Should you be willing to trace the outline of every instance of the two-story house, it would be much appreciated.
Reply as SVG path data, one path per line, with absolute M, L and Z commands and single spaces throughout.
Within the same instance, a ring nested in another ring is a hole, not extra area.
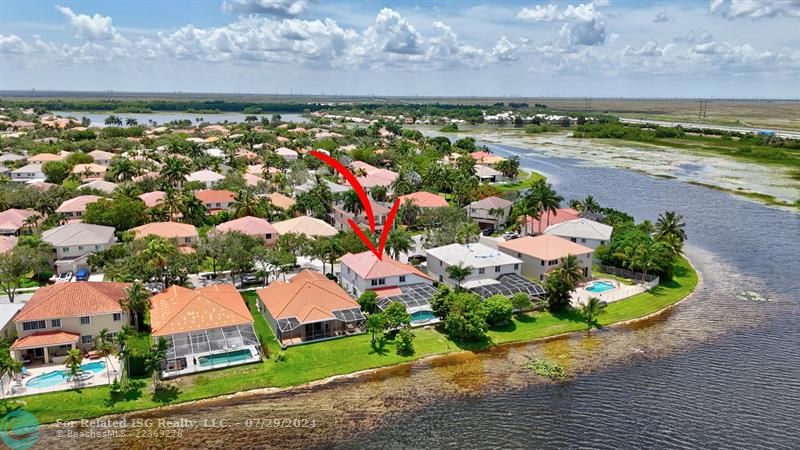
M 475 201 L 464 208 L 470 218 L 476 221 L 482 229 L 491 228 L 499 229 L 505 227 L 509 218 L 513 204 L 511 201 L 494 196 L 490 196 L 481 200 Z
M 215 214 L 224 211 L 230 211 L 235 195 L 232 191 L 226 190 L 201 190 L 194 193 L 195 197 L 201 201 L 206 207 L 210 213 Z
M 487 280 L 495 280 L 502 275 L 511 274 L 520 274 L 522 261 L 516 258 L 480 243 L 462 244 L 456 243 L 426 250 L 428 273 L 440 282 L 446 283 L 452 286 L 457 286 L 460 282 L 452 278 L 447 269 L 453 266 L 459 266 L 470 270 L 469 275 L 460 280 L 461 286 L 467 288 L 479 285 Z
M 535 280 L 544 281 L 546 274 L 558 268 L 569 255 L 575 255 L 583 271 L 583 275 L 588 278 L 591 274 L 593 249 L 554 235 L 545 234 L 533 237 L 529 236 L 504 242 L 498 244 L 498 250 L 508 255 L 521 259 L 523 263 L 522 272 L 524 276 Z
M 432 279 L 427 275 L 412 265 L 399 262 L 385 255 L 379 260 L 370 250 L 356 254 L 348 253 L 340 258 L 341 265 L 339 281 L 345 290 L 356 298 L 368 290 L 376 291 L 381 297 L 397 295 L 401 293 L 402 287 L 419 284 L 432 285 Z
M 46 176 L 43 171 L 42 164 L 28 164 L 10 172 L 10 177 L 12 181 L 23 182 L 28 182 L 34 180 L 45 180 Z
M 110 166 L 112 160 L 115 156 L 115 154 L 101 150 L 94 150 L 88 153 L 88 155 L 91 156 L 95 163 L 106 167 Z
M 240 218 L 229 221 L 216 226 L 215 232 L 225 233 L 226 232 L 239 232 L 263 240 L 266 245 L 271 246 L 275 244 L 278 236 L 278 232 L 266 219 L 250 216 L 245 216 Z
M 550 226 L 545 230 L 545 234 L 558 236 L 593 249 L 610 242 L 613 229 L 611 226 L 597 222 L 584 218 L 580 218 L 563 222 Z
M 88 205 L 98 201 L 101 197 L 94 195 L 81 195 L 65 201 L 56 209 L 56 213 L 61 213 L 65 215 L 69 221 L 74 222 L 80 221 L 83 215 L 86 211 Z
M 18 338 L 11 346 L 13 358 L 24 361 L 40 361 L 46 364 L 63 362 L 69 349 L 78 348 L 85 352 L 93 350 L 96 336 L 105 328 L 112 336 L 121 331 L 122 327 L 130 322 L 121 302 L 127 297 L 126 290 L 131 284 L 112 282 L 74 282 L 50 285 L 38 289 L 14 318 Z
M 197 230 L 194 225 L 175 222 L 153 222 L 130 229 L 136 239 L 143 239 L 149 236 L 157 236 L 171 241 L 179 247 L 190 247 L 198 242 L 199 235 Z
M 47 230 L 42 233 L 42 240 L 51 244 L 55 249 L 53 261 L 56 273 L 75 272 L 83 268 L 88 268 L 88 256 L 96 252 L 110 248 L 116 241 L 114 227 L 79 223 L 70 223 L 65 225 Z
M 353 219 L 360 228 L 369 229 L 369 223 L 365 211 L 361 211 L 356 215 L 350 212 L 346 211 L 341 203 L 338 203 L 333 206 L 331 213 L 335 228 L 340 231 L 351 231 L 351 227 L 348 220 Z M 370 201 L 370 203 L 375 222 L 375 230 L 379 232 L 382 231 L 388 217 L 390 209 L 374 201 Z

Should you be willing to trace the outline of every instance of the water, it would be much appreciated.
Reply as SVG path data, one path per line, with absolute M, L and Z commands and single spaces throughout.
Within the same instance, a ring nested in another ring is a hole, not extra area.
M 567 199 L 593 195 L 603 205 L 631 212 L 639 220 L 655 220 L 663 210 L 676 210 L 686 217 L 689 244 L 685 250 L 702 275 L 702 285 L 690 299 L 654 318 L 627 325 L 535 343 L 499 347 L 481 353 L 463 353 L 421 361 L 322 385 L 275 393 L 264 393 L 132 414 L 129 418 L 216 420 L 225 419 L 230 428 L 222 430 L 213 427 L 184 430 L 182 435 L 143 441 L 131 437 L 91 441 L 61 438 L 54 426 L 42 429 L 42 447 L 129 448 L 281 447 L 386 448 L 562 448 L 585 447 L 618 448 L 800 448 L 800 313 L 800 279 L 795 272 L 800 262 L 800 216 L 672 179 L 662 179 L 619 169 L 590 167 L 580 160 L 546 156 L 540 151 L 493 145 L 498 155 L 522 154 L 522 165 L 545 173 Z M 531 358 L 542 356 L 555 360 L 577 375 L 561 385 L 547 382 L 521 367 Z M 252 419 L 313 420 L 314 428 L 299 426 L 264 426 Z M 741 292 L 756 291 L 770 302 L 742 300 Z M 161 431 L 156 424 L 145 431 Z
M 206 366 L 232 362 L 243 361 L 251 358 L 252 356 L 251 352 L 247 349 L 234 351 L 199 357 L 199 362 L 201 366 Z
M 51 387 L 66 382 L 69 375 L 67 370 L 56 370 L 40 375 L 36 376 L 27 381 L 26 384 L 28 387 L 39 388 Z M 105 362 L 100 361 L 93 362 L 81 365 L 81 369 L 84 371 L 95 373 L 105 370 Z
M 428 322 L 432 320 L 436 317 L 432 311 L 426 310 L 422 310 L 411 313 L 411 319 L 412 323 L 421 323 Z
M 92 126 L 105 127 L 104 121 L 107 117 L 112 114 L 121 118 L 124 123 L 127 118 L 134 118 L 141 124 L 148 124 L 150 120 L 154 120 L 160 125 L 176 120 L 190 120 L 193 124 L 196 123 L 198 118 L 210 123 L 237 122 L 243 122 L 247 114 L 237 113 L 204 114 L 180 112 L 130 113 L 122 113 L 104 112 L 100 113 L 77 111 L 66 112 L 62 111 L 54 111 L 53 114 L 65 117 L 73 117 L 79 120 L 83 117 L 90 118 Z M 287 122 L 303 122 L 307 120 L 299 114 L 290 113 L 280 113 L 282 121 Z M 273 113 L 263 113 L 255 115 L 258 117 L 267 117 L 271 119 Z
M 596 293 L 601 293 L 610 290 L 614 289 L 615 287 L 614 285 L 608 282 L 600 281 L 596 281 L 591 283 L 588 287 L 585 288 L 586 291 Z

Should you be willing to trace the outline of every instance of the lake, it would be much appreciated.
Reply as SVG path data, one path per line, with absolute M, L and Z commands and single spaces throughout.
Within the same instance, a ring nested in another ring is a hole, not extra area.
M 83 117 L 89 118 L 93 126 L 105 126 L 104 122 L 107 117 L 112 114 L 119 117 L 124 121 L 129 118 L 134 118 L 141 124 L 146 124 L 151 120 L 156 121 L 160 125 L 176 120 L 189 120 L 196 124 L 197 119 L 211 123 L 238 122 L 243 122 L 247 114 L 239 113 L 199 114 L 180 112 L 129 113 L 98 112 L 66 111 L 54 111 L 53 114 L 65 117 L 73 117 L 79 120 Z M 283 122 L 303 122 L 306 120 L 300 114 L 292 113 L 280 113 Z M 263 113 L 255 115 L 260 118 L 265 117 L 271 118 L 273 113 Z

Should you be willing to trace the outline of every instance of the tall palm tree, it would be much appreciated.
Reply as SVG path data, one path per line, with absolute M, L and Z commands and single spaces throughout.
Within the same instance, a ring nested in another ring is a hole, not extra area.
M 30 232 L 34 232 L 37 230 L 39 223 L 42 219 L 41 215 L 35 214 L 28 217 L 24 220 L 23 224 Z
M 81 350 L 76 348 L 72 348 L 74 349 L 69 350 L 63 364 L 67 367 L 67 371 L 71 378 L 73 382 L 77 384 L 79 380 L 77 376 L 81 371 L 81 365 L 83 358 L 83 354 Z
M 118 357 L 125 369 L 120 378 L 123 386 L 126 386 L 129 379 L 129 352 L 127 346 L 127 342 L 132 333 L 128 325 L 123 325 L 120 331 L 114 336 L 113 340 L 116 350 L 116 356 Z
M 573 290 L 577 284 L 585 278 L 583 269 L 580 265 L 578 259 L 575 255 L 568 255 L 562 262 L 560 266 L 557 270 L 561 271 L 563 281 Z
M 182 221 L 186 223 L 191 223 L 197 226 L 201 225 L 208 214 L 208 210 L 201 200 L 196 197 L 192 192 L 184 192 L 181 201 L 181 207 Z
M 164 337 L 159 337 L 155 344 L 152 346 L 145 359 L 145 368 L 152 376 L 154 390 L 158 390 L 160 386 L 160 372 L 168 350 L 169 350 L 169 345 Z
M 165 270 L 168 260 L 173 250 L 173 247 L 171 243 L 164 239 L 159 237 L 154 237 L 147 243 L 147 247 L 143 251 L 149 265 L 155 269 L 158 273 L 164 289 L 166 289 L 167 285 Z
M 654 238 L 659 241 L 667 238 L 667 236 L 673 236 L 679 239 L 681 243 L 685 242 L 687 237 L 685 230 L 685 224 L 683 221 L 683 216 L 673 211 L 668 211 L 659 215 L 659 216 L 655 226 L 655 234 Z
M 470 276 L 472 272 L 472 268 L 468 266 L 458 265 L 449 266 L 447 269 L 448 276 L 457 282 L 457 289 L 462 291 L 462 283 L 466 278 Z
M 99 355 L 106 360 L 107 377 L 110 382 L 110 369 L 114 366 L 111 364 L 110 357 L 115 351 L 113 339 L 107 328 L 103 328 L 95 340 L 95 349 Z
M 592 327 L 600 328 L 596 321 L 606 304 L 596 297 L 590 297 L 587 301 L 585 305 L 581 308 L 581 312 L 587 324 L 587 334 L 588 336 L 591 332 Z
M 525 195 L 515 206 L 521 216 L 523 236 L 532 234 L 533 230 L 529 230 L 528 223 L 529 225 L 529 218 L 536 220 L 539 220 L 541 216 L 541 211 L 538 205 L 530 195 Z
M 421 213 L 421 208 L 414 202 L 410 199 L 406 199 L 406 201 L 399 206 L 398 210 L 398 214 L 402 223 L 407 226 L 411 226 L 415 222 L 417 218 Z
M 137 167 L 132 160 L 124 157 L 115 157 L 111 162 L 109 169 L 114 180 L 121 181 L 127 181 L 140 174 Z
M 505 210 L 502 208 L 491 208 L 488 210 L 488 214 L 496 219 L 497 226 L 499 227 L 505 215 Z
M 364 208 L 359 197 L 354 190 L 349 190 L 343 194 L 343 207 L 345 211 L 350 213 L 356 216 L 362 212 Z
M 122 182 L 115 188 L 113 192 L 112 197 L 116 199 L 124 198 L 128 198 L 132 199 L 139 195 L 141 192 L 137 185 L 132 182 Z
M 170 186 L 164 192 L 164 197 L 162 201 L 162 205 L 167 212 L 169 217 L 170 221 L 174 220 L 179 214 L 183 207 L 183 200 L 179 192 L 174 188 Z
M 578 205 L 577 209 L 582 212 L 593 213 L 599 213 L 601 208 L 599 204 L 592 195 L 588 195 L 582 200 L 578 201 Z
M 146 313 L 149 309 L 150 303 L 150 295 L 141 282 L 137 280 L 128 288 L 125 289 L 126 297 L 123 301 L 123 305 L 133 322 L 134 326 L 137 331 L 140 330 L 140 318 L 143 318 Z
M 261 210 L 261 203 L 259 198 L 255 194 L 253 190 L 249 188 L 245 188 L 236 192 L 231 207 L 233 208 L 235 217 L 238 218 L 246 216 L 260 216 Z
M 412 239 L 411 234 L 400 228 L 393 228 L 389 233 L 387 238 L 386 245 L 387 251 L 393 259 L 398 259 L 400 253 L 409 252 L 412 248 Z
M 166 157 L 160 172 L 160 175 L 164 178 L 171 184 L 176 187 L 179 187 L 186 177 L 191 171 L 189 167 L 185 161 L 179 158 L 173 157 Z
M 553 189 L 551 184 L 547 183 L 543 180 L 538 180 L 534 185 L 529 195 L 536 206 L 541 213 L 546 213 L 547 227 L 549 227 L 551 215 L 556 213 L 563 198 Z M 539 222 L 539 233 L 543 232 L 542 228 L 541 219 Z

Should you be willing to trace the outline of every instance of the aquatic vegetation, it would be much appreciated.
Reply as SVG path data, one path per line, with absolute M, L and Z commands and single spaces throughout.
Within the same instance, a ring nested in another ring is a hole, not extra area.
M 524 364 L 524 368 L 528 369 L 540 376 L 548 378 L 555 381 L 563 381 L 572 375 L 559 364 L 545 358 L 536 358 Z
M 738 300 L 751 301 L 764 302 L 768 302 L 772 301 L 772 300 L 763 296 L 757 292 L 751 291 L 743 291 L 737 295 Z

